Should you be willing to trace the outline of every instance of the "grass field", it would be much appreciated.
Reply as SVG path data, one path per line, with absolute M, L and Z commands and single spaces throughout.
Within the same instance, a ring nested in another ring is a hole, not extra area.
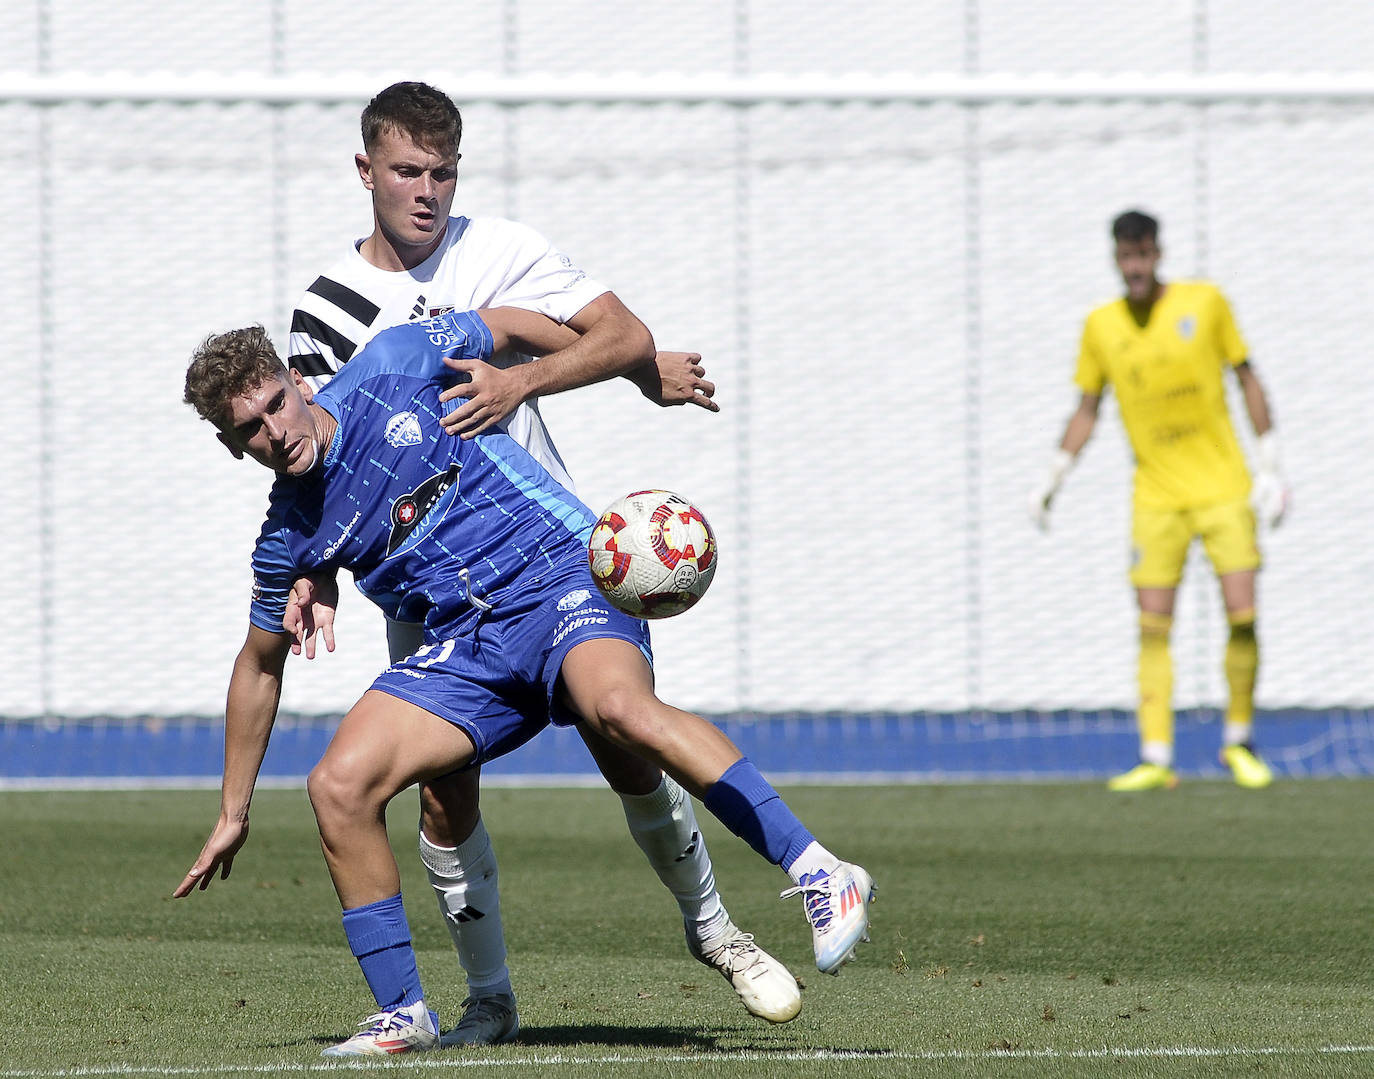
M 795 788 L 784 793 L 825 842 L 869 867 L 880 886 L 871 943 L 838 979 L 815 973 L 800 906 L 775 899 L 788 880 L 709 820 L 704 821 L 722 892 L 736 919 L 804 979 L 802 1016 L 779 1028 L 749 1018 L 722 979 L 687 957 L 674 907 L 626 835 L 616 799 L 604 790 L 488 790 L 484 808 L 500 859 L 506 926 L 524 1026 L 517 1043 L 492 1050 L 432 1053 L 357 1066 L 321 1062 L 320 1048 L 349 1034 L 372 1004 L 345 944 L 303 790 L 258 793 L 250 839 L 231 878 L 180 902 L 167 897 L 198 851 L 218 806 L 215 792 L 0 792 L 0 1076 L 266 1075 L 373 1069 L 571 1079 L 641 1076 L 758 1077 L 1285 1075 L 1374 1075 L 1374 842 L 1374 782 L 1301 780 L 1256 793 L 1217 783 L 1191 783 L 1170 794 L 1108 795 L 1099 785 Z M 454 958 L 413 849 L 414 800 L 403 796 L 390 814 L 422 971 L 432 1006 L 451 1024 L 464 994 Z

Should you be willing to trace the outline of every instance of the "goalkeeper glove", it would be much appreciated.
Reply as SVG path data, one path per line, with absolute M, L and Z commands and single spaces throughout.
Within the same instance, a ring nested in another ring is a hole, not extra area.
M 1258 518 L 1271 528 L 1279 524 L 1288 508 L 1289 492 L 1280 472 L 1279 462 L 1280 450 L 1277 433 L 1271 429 L 1258 437 L 1256 445 L 1258 465 L 1252 484 L 1251 501 Z
M 1070 470 L 1075 460 L 1074 455 L 1061 448 L 1053 455 L 1047 475 L 1032 488 L 1028 501 L 1028 509 L 1032 522 L 1044 532 L 1048 528 L 1051 503 L 1064 479 Z

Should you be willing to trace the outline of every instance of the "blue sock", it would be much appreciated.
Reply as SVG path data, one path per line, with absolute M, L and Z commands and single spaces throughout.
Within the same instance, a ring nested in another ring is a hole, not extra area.
M 741 758 L 705 791 L 704 804 L 723 824 L 768 860 L 786 870 L 815 839 L 748 758 Z
M 388 1011 L 414 1004 L 423 998 L 411 937 L 400 893 L 394 896 L 364 906 L 343 911 L 342 920 L 349 945 L 380 1008 Z

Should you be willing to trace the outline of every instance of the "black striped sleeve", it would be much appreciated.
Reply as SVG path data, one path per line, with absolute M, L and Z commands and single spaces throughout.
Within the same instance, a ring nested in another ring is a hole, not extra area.
M 308 291 L 332 304 L 364 326 L 371 326 L 379 313 L 379 307 L 357 292 L 331 279 L 321 276 L 313 282 Z
M 334 372 L 321 353 L 312 353 L 292 354 L 288 360 L 288 366 L 307 377 L 331 376 Z
M 290 331 L 292 335 L 302 334 L 328 347 L 332 352 L 340 365 L 347 362 L 358 348 L 353 341 L 331 327 L 315 316 L 305 311 L 298 309 L 294 312 Z

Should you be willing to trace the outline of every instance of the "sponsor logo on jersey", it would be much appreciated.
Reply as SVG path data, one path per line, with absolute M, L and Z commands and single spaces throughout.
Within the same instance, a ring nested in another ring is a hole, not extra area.
M 397 665 L 392 665 L 382 672 L 383 675 L 396 674 L 403 675 L 410 678 L 418 680 L 422 680 L 426 677 L 426 673 Z
M 1186 341 L 1193 339 L 1196 331 L 1196 321 L 1193 315 L 1185 315 L 1179 319 L 1176 325 L 1176 329 L 1180 338 Z
M 424 328 L 431 343 L 442 350 L 459 349 L 467 343 L 468 335 L 453 322 L 440 317 L 423 320 L 416 324 Z
M 361 517 L 361 511 L 358 511 L 344 528 L 338 538 L 323 550 L 323 556 L 326 560 L 332 558 L 338 551 L 351 534 Z
M 397 449 L 420 444 L 423 440 L 423 435 L 418 416 L 413 412 L 403 412 L 393 416 L 386 425 L 384 433 L 385 440 Z
M 436 474 L 427 479 L 412 491 L 401 496 L 393 502 L 390 515 L 391 529 L 386 550 L 387 557 L 396 552 L 423 520 L 440 502 L 448 491 L 457 484 L 461 467 L 460 463 L 452 463 L 445 472 Z
M 555 633 L 552 644 L 555 647 L 572 632 L 591 626 L 609 625 L 609 618 L 602 615 L 589 613 L 580 615 L 565 619 L 560 623 Z
M 557 609 L 564 612 L 573 610 L 585 603 L 591 596 L 590 590 L 583 588 L 570 591 L 557 602 Z

